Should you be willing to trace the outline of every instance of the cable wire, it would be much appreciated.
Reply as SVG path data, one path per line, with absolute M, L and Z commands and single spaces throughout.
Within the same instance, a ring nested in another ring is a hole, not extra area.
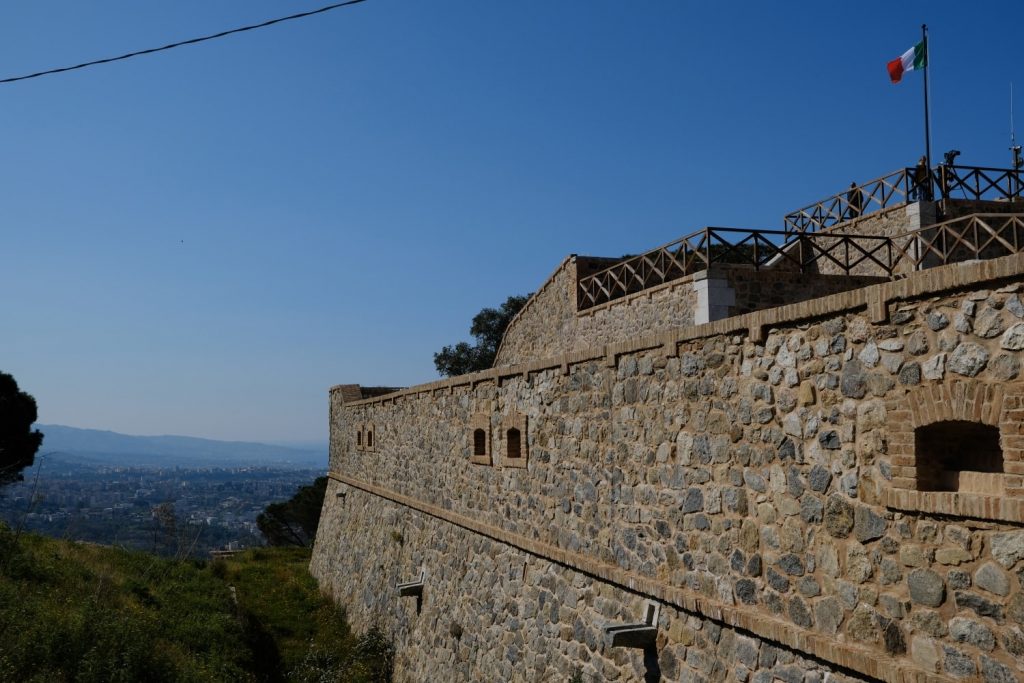
M 335 3 L 316 9 L 237 28 L 213 34 L 177 42 L 158 47 L 136 51 L 113 57 L 84 62 L 76 65 L 46 70 L 24 75 L 0 79 L 0 84 L 6 84 L 85 68 L 115 62 L 168 50 L 179 47 L 196 44 L 289 21 L 325 13 L 332 10 L 365 2 L 367 0 L 348 0 L 344 2 Z

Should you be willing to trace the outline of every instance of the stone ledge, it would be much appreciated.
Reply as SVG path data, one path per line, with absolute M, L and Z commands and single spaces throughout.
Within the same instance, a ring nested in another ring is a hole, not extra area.
M 606 346 L 615 355 L 638 352 L 664 346 L 668 343 L 681 343 L 715 336 L 746 332 L 752 341 L 763 342 L 763 330 L 810 319 L 821 318 L 866 308 L 873 302 L 885 305 L 967 287 L 978 287 L 986 283 L 1024 275 L 1024 252 L 989 260 L 957 263 L 913 273 L 903 279 L 865 287 L 775 308 L 761 310 L 699 325 L 683 327 L 673 332 L 643 336 Z M 393 393 L 344 404 L 344 408 L 359 407 L 393 401 L 397 398 L 461 386 L 471 386 L 486 381 L 496 381 L 519 374 L 559 369 L 564 365 L 578 364 L 607 357 L 605 345 L 530 362 L 524 365 L 499 367 L 407 388 Z M 344 385 L 335 385 L 330 392 L 339 392 Z
M 954 492 L 925 492 L 892 488 L 886 488 L 882 502 L 887 507 L 903 511 L 919 512 L 957 516 L 985 520 L 994 520 L 1018 523 L 1024 523 L 1024 499 L 1018 498 Z
M 846 643 L 809 631 L 755 610 L 725 603 L 655 579 L 637 576 L 616 566 L 595 560 L 581 553 L 570 551 L 481 522 L 406 495 L 332 471 L 327 474 L 330 478 L 362 491 L 442 520 L 552 562 L 577 570 L 636 593 L 673 605 L 683 610 L 777 643 L 833 665 L 889 683 L 940 683 L 948 678 L 924 671 L 904 659 L 896 659 L 877 650 Z

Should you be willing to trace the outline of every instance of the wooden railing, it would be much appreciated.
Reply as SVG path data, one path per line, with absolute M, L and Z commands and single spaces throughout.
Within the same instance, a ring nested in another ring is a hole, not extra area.
M 890 274 L 896 273 L 898 267 L 908 265 L 915 270 L 968 260 L 995 258 L 1024 251 L 1024 214 L 975 214 L 905 233 L 911 240 L 905 240 L 899 235 L 892 241 L 904 241 L 890 265 Z
M 941 194 L 942 198 L 967 199 L 1004 199 L 1019 200 L 1022 195 L 1024 175 L 1020 169 L 1009 169 L 949 166 L 939 166 L 938 171 L 938 188 L 945 188 Z
M 843 221 L 852 219 L 885 208 L 907 202 L 913 188 L 914 168 L 903 168 L 792 212 L 784 217 L 784 228 L 786 232 L 811 232 L 825 229 Z
M 784 219 L 784 231 L 800 233 L 824 230 L 842 222 L 921 198 L 944 198 L 978 200 L 996 200 L 1021 199 L 1024 175 L 1021 170 L 960 166 L 939 165 L 930 172 L 930 181 L 919 186 L 915 180 L 916 168 L 903 168 L 864 184 L 854 187 L 786 215 Z
M 1024 250 L 1024 214 L 975 214 L 893 236 L 778 231 L 707 227 L 643 254 L 624 260 L 578 281 L 577 308 L 583 310 L 707 269 L 713 264 L 738 264 L 756 268 L 789 268 L 803 272 L 852 275 L 870 275 L 893 278 L 921 269 L 971 259 L 994 258 Z
M 662 284 L 708 268 L 713 263 L 746 263 L 760 267 L 782 252 L 778 245 L 787 235 L 782 231 L 756 231 L 728 228 L 707 227 L 643 254 L 626 259 L 579 281 L 578 306 L 581 310 Z M 726 235 L 738 235 L 739 239 L 727 240 Z

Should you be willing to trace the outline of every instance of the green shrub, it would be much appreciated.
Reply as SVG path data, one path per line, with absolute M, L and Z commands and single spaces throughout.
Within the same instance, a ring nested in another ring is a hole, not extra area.
M 393 648 L 382 632 L 373 630 L 358 639 L 350 630 L 344 612 L 321 596 L 308 570 L 309 550 L 298 548 L 264 549 L 209 563 L 167 560 L 141 553 L 54 540 L 26 534 L 17 538 L 6 528 L 0 527 L 0 664 L 0 681 L 56 682 L 201 681 L 347 681 L 373 683 L 391 680 Z

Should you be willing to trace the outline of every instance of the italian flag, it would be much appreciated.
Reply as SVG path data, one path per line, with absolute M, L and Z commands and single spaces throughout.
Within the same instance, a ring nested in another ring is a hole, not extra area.
M 923 69 L 927 66 L 927 54 L 926 43 L 923 41 L 902 54 L 899 58 L 888 62 L 887 67 L 891 81 L 895 84 L 901 81 L 904 72 Z

